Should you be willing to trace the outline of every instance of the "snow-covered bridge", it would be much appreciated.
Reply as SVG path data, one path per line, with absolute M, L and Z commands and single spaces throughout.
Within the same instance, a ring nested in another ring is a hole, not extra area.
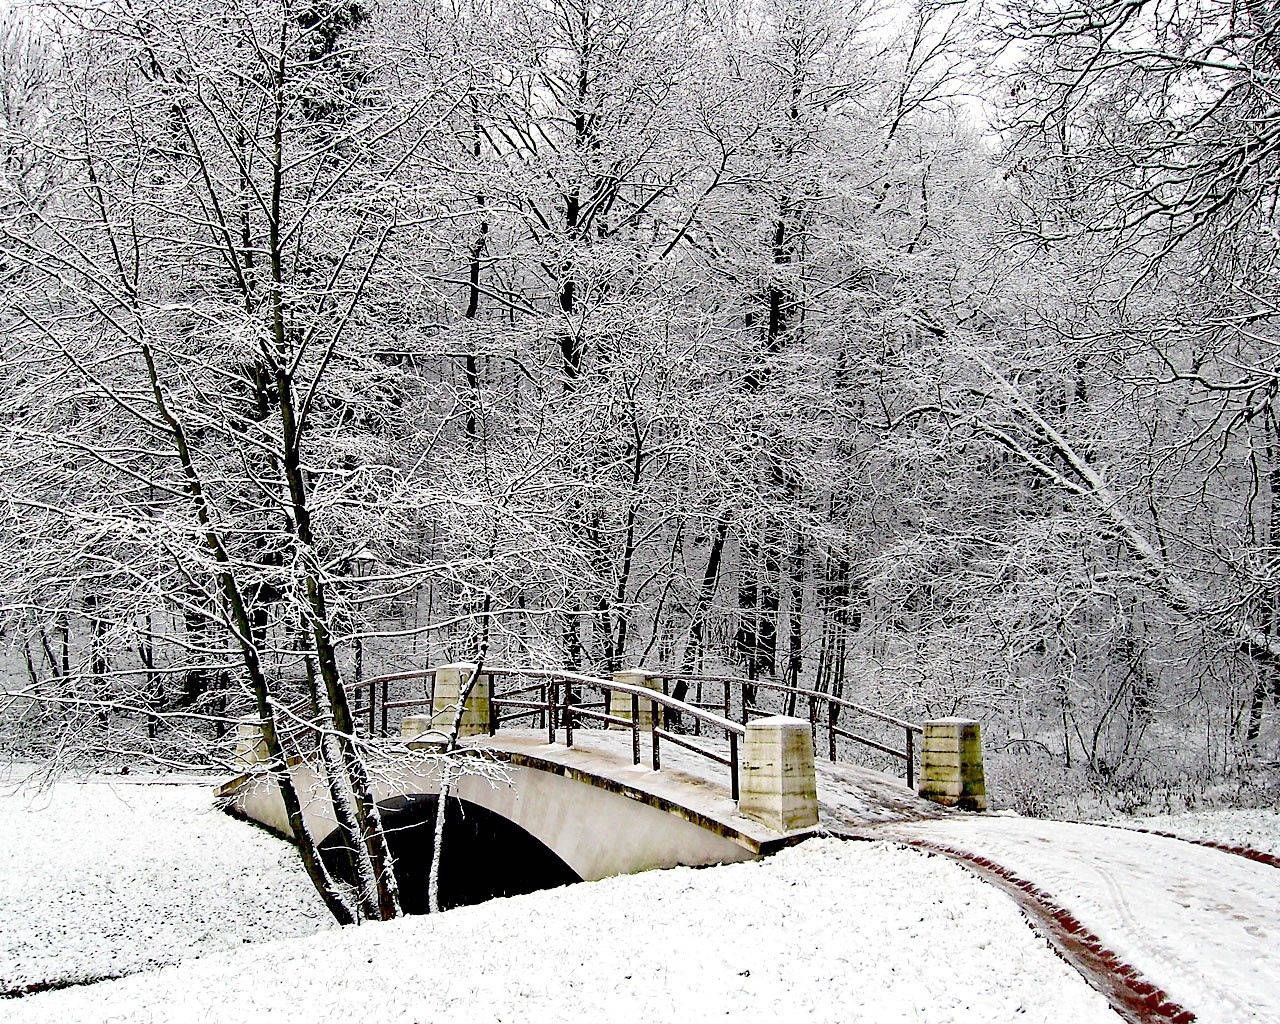
M 452 772 L 451 831 L 442 856 L 442 890 L 453 889 L 452 904 L 653 868 L 750 860 L 818 832 L 881 843 L 902 844 L 958 862 L 1014 899 L 1034 928 L 1131 1024 L 1208 1019 L 1243 1020 L 1252 1008 L 1272 1020 L 1276 994 L 1255 969 L 1271 947 L 1277 895 L 1273 867 L 1230 853 L 1098 826 L 954 813 L 940 804 L 985 806 L 980 746 L 974 723 L 954 719 L 916 724 L 821 693 L 722 677 L 690 679 L 637 670 L 606 680 L 572 673 L 454 666 L 363 683 L 360 713 L 378 766 L 376 794 L 394 833 L 411 837 L 397 850 L 407 910 L 422 902 L 414 881 L 429 861 L 430 845 L 412 841 L 434 818 L 442 770 Z M 254 765 L 218 790 L 230 810 L 289 835 L 277 783 L 263 765 Z M 337 832 L 325 787 L 302 757 L 289 767 L 304 803 L 308 826 L 319 836 Z M 460 749 L 443 757 L 439 740 L 459 725 Z M 422 684 L 422 694 L 402 696 L 390 689 L 395 682 Z M 882 759 L 874 767 L 851 763 L 858 748 Z M 251 730 L 242 751 L 250 762 L 256 756 Z M 901 776 L 877 769 L 903 764 Z
M 448 771 L 466 828 L 502 838 L 530 869 L 529 886 L 576 879 L 589 880 L 661 867 L 749 860 L 815 833 L 914 820 L 945 813 L 935 801 L 983 803 L 980 754 L 972 724 L 951 720 L 922 726 L 821 692 L 724 677 L 683 677 L 644 670 L 622 671 L 609 680 L 569 672 L 475 667 L 463 664 L 367 680 L 359 715 L 376 750 L 375 794 L 395 827 L 421 832 L 431 817 L 443 771 Z M 290 836 L 278 783 L 257 758 L 261 751 L 250 728 L 240 749 L 248 770 L 219 787 L 218 794 L 228 810 Z M 329 836 L 337 827 L 325 784 L 307 758 L 299 757 L 289 766 L 312 835 Z M 856 749 L 870 751 L 882 763 L 903 763 L 906 780 L 849 761 Z M 457 754 L 441 757 L 441 742 L 458 721 Z M 917 745 L 923 760 L 923 798 L 914 791 Z M 880 729 L 875 737 L 849 728 L 855 716 Z M 421 684 L 422 694 L 397 698 L 393 685 Z M 509 891 L 489 885 L 482 896 Z M 815 759 L 815 740 L 826 756 Z M 399 718 L 399 736 L 388 736 Z

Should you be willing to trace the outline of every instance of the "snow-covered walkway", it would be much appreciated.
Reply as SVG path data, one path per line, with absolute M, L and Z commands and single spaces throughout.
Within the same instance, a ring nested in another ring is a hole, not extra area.
M 1170 814 L 1110 819 L 1107 824 L 1116 826 L 1167 832 L 1190 839 L 1229 846 L 1243 846 L 1267 854 L 1280 857 L 1280 810 L 1272 808 L 1213 808 Z
M 1280 1021 L 1280 870 L 1235 855 L 1177 840 L 1114 828 L 998 815 L 954 817 L 875 829 L 878 834 L 916 838 L 983 856 L 1037 886 L 1099 936 L 1110 949 L 1206 1024 L 1250 1024 Z

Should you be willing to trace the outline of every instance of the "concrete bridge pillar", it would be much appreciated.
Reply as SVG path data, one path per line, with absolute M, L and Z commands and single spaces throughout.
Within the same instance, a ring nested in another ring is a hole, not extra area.
M 784 716 L 774 716 L 754 720 L 747 725 L 741 766 L 739 811 L 743 814 L 779 832 L 785 832 L 811 827 L 818 823 L 817 787 L 811 726 L 806 720 Z
M 980 729 L 978 721 L 961 718 L 947 718 L 924 722 L 924 739 L 922 755 L 920 796 L 947 806 L 955 806 L 965 810 L 983 811 L 988 808 Z
M 242 721 L 237 724 L 236 744 L 234 756 L 236 767 L 244 772 L 270 760 L 262 730 L 257 721 Z
M 435 670 L 432 709 L 431 714 L 407 716 L 402 720 L 401 736 L 406 742 L 417 739 L 427 733 L 438 733 L 441 737 L 449 735 L 462 693 L 476 667 L 474 663 L 454 663 L 440 666 Z M 458 738 L 487 734 L 490 713 L 491 675 L 482 672 L 477 679 L 466 701 L 459 726 Z
M 662 677 L 649 674 L 648 670 L 642 668 L 614 671 L 613 681 L 625 685 L 662 691 Z M 609 714 L 631 721 L 632 713 L 632 695 L 622 691 L 610 691 L 610 699 Z M 641 697 L 638 709 L 638 725 L 643 730 L 651 729 L 653 705 Z M 609 728 L 624 728 L 610 723 Z

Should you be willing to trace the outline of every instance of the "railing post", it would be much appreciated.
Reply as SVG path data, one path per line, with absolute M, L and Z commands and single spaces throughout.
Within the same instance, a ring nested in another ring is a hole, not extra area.
M 915 775 L 914 760 L 914 734 L 912 729 L 906 727 L 905 731 L 906 775 L 907 787 L 914 790 L 915 786 L 914 775 Z
M 639 696 L 633 693 L 631 697 L 631 724 L 633 765 L 638 766 L 640 762 L 639 719 Z
M 564 722 L 566 733 L 566 747 L 572 747 L 573 743 L 573 720 L 572 703 L 573 685 L 571 680 L 566 679 L 564 682 Z
M 729 735 L 730 752 L 731 798 L 738 802 L 740 794 L 738 748 L 738 735 L 730 730 Z
M 835 730 L 838 711 L 838 707 L 833 701 L 828 701 L 828 733 L 829 755 L 830 761 L 835 762 L 837 758 L 837 751 L 836 734 Z
M 465 687 L 476 667 L 473 663 L 455 663 L 438 667 L 434 675 L 431 729 L 447 733 L 451 728 Z M 458 738 L 486 734 L 489 726 L 491 687 L 491 675 L 482 672 L 476 680 L 466 701 L 459 726 Z
M 381 684 L 381 698 L 382 702 L 381 715 L 381 736 L 385 739 L 388 735 L 388 711 L 387 706 L 389 694 L 389 681 L 383 680 Z
M 753 721 L 747 727 L 742 769 L 742 792 L 739 804 L 739 812 L 779 832 L 788 832 L 812 827 L 818 823 L 818 806 L 813 744 L 808 722 L 792 717 L 770 716 Z
M 726 720 L 730 720 L 731 716 L 730 697 L 730 682 L 726 679 L 723 683 L 723 716 Z M 734 735 L 730 730 L 726 730 L 726 737 Z
M 925 722 L 922 756 L 920 795 L 935 802 L 968 810 L 984 811 L 988 807 L 979 722 L 961 718 L 947 718 Z
M 545 704 L 545 723 L 548 733 L 548 743 L 555 743 L 554 706 L 555 695 L 553 681 L 543 685 L 542 697 Z
M 236 766 L 243 771 L 252 770 L 256 765 L 268 763 L 270 759 L 261 726 L 257 720 L 238 722 L 237 729 L 235 755 Z
M 659 734 L 660 711 L 657 702 L 650 700 L 651 765 L 653 770 L 658 771 L 660 767 Z
M 661 688 L 662 684 L 658 677 L 652 674 L 650 670 L 642 668 L 615 671 L 611 679 L 618 684 L 656 690 Z M 633 712 L 633 705 L 629 694 L 624 691 L 610 690 L 608 694 L 608 713 L 614 717 L 627 719 Z M 641 712 L 640 728 L 648 729 L 647 710 Z M 624 728 L 610 722 L 608 728 Z

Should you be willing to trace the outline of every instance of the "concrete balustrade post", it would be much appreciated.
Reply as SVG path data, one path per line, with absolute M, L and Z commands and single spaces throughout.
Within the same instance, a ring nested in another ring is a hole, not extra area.
M 250 722 L 242 721 L 237 724 L 236 742 L 234 759 L 237 766 L 244 770 L 250 770 L 256 766 L 268 762 L 270 758 L 260 724 L 255 721 Z
M 613 681 L 625 685 L 662 691 L 662 678 L 651 674 L 647 669 L 637 668 L 613 672 Z M 610 691 L 609 715 L 630 720 L 632 716 L 632 694 L 622 691 Z M 642 698 L 639 701 L 637 718 L 640 730 L 650 730 L 652 721 L 652 703 Z M 609 728 L 619 729 L 625 727 L 610 723 Z
M 978 721 L 961 718 L 945 718 L 924 723 L 924 738 L 922 754 L 920 796 L 938 803 L 966 810 L 983 811 L 988 807 L 980 729 Z
M 435 670 L 432 709 L 430 713 L 404 716 L 401 721 L 401 740 L 412 748 L 442 747 L 452 727 L 461 694 L 475 669 L 474 663 L 455 663 L 440 666 Z M 468 697 L 459 726 L 458 738 L 487 734 L 491 702 L 491 675 L 481 672 Z
M 437 734 L 432 734 L 432 723 L 434 715 L 429 714 L 403 716 L 401 723 L 401 741 L 411 747 L 420 747 L 443 746 L 445 736 L 443 729 Z
M 741 762 L 739 811 L 744 815 L 779 832 L 787 832 L 812 827 L 818 823 L 817 787 L 812 735 L 809 722 L 786 716 L 774 716 L 754 720 L 747 725 Z
M 429 729 L 446 734 L 451 730 L 461 694 L 476 668 L 475 663 L 454 663 L 437 667 L 435 675 L 434 697 Z M 468 696 L 459 727 L 458 739 L 488 733 L 491 691 L 491 676 L 482 672 Z

